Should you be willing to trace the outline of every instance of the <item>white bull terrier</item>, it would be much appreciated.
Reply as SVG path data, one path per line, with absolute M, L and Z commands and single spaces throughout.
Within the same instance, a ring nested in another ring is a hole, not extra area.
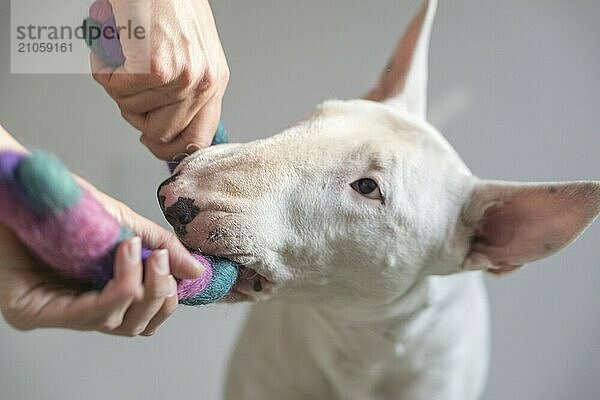
M 437 1 L 428 1 L 411 23 L 376 88 L 361 100 L 324 102 L 309 118 L 271 138 L 244 144 L 219 145 L 197 152 L 184 160 L 158 193 L 166 198 L 162 208 L 181 202 L 180 215 L 166 215 L 188 246 L 231 259 L 246 266 L 233 291 L 232 300 L 267 300 L 254 305 L 232 358 L 225 397 L 234 400 L 352 399 L 473 400 L 481 395 L 488 367 L 488 307 L 481 270 L 501 274 L 555 253 L 573 241 L 600 213 L 600 182 L 524 184 L 483 180 L 475 178 L 439 132 L 425 121 L 428 44 Z

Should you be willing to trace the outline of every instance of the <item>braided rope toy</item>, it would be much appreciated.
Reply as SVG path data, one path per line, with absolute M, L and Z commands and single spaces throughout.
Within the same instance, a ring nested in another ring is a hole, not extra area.
M 121 242 L 135 235 L 129 229 L 123 226 L 85 189 L 80 186 L 66 167 L 54 156 L 37 150 L 30 155 L 9 151 L 0 152 L 0 221 L 12 229 L 29 249 L 56 271 L 66 277 L 75 279 L 100 289 L 112 279 L 116 249 Z M 178 280 L 178 302 L 187 305 L 202 305 L 216 302 L 226 296 L 237 279 L 238 269 L 234 263 L 228 260 L 191 251 L 192 255 L 206 267 L 201 278 Z M 118 66 L 125 61 L 118 39 L 92 38 L 88 37 L 86 41 L 91 50 L 109 65 Z M 115 25 L 110 4 L 107 0 L 97 0 L 90 9 L 90 17 L 84 21 L 84 31 L 91 26 L 102 27 Z M 227 142 L 227 133 L 220 123 L 212 144 L 218 144 Z M 153 250 L 143 247 L 141 259 L 145 262 Z M 171 162 L 167 164 L 172 173 L 177 163 Z

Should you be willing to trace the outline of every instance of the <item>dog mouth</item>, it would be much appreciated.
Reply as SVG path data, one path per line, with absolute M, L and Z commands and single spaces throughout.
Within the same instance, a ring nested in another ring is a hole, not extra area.
M 229 294 L 224 300 L 227 302 L 254 301 L 271 294 L 274 287 L 274 283 L 263 275 L 260 274 L 250 267 L 242 265 L 238 265 L 238 277 Z
M 234 262 L 238 270 L 238 276 L 231 289 L 228 295 L 221 301 L 230 303 L 246 301 L 255 301 L 261 298 L 268 297 L 272 292 L 275 286 L 274 281 L 263 273 L 259 273 L 256 267 L 260 268 L 261 263 L 257 261 L 254 257 L 247 255 L 222 253 L 218 251 L 206 252 L 197 246 L 193 246 L 182 237 L 179 238 L 183 244 L 190 249 L 221 258 Z
M 263 272 L 264 269 L 261 263 L 254 257 L 249 255 L 231 254 L 219 254 L 220 257 L 233 261 L 238 267 L 238 276 L 234 284 L 231 289 L 230 293 L 225 300 L 229 302 L 250 301 L 254 301 L 269 296 L 272 292 L 275 286 L 274 281 Z
M 262 273 L 261 263 L 257 262 L 256 258 L 249 254 L 231 253 L 232 245 L 228 243 L 231 239 L 227 234 L 227 230 L 219 227 L 209 231 L 206 236 L 200 233 L 198 228 L 194 227 L 192 223 L 199 213 L 212 210 L 207 209 L 201 210 L 194 198 L 174 194 L 169 185 L 177 180 L 181 174 L 181 168 L 183 164 L 179 164 L 178 171 L 160 185 L 157 191 L 159 205 L 167 221 L 172 227 L 180 241 L 190 250 L 232 261 L 236 264 L 238 271 L 238 276 L 229 293 L 222 301 L 226 302 L 251 301 L 268 296 L 274 287 L 273 281 L 257 271 L 258 268 Z

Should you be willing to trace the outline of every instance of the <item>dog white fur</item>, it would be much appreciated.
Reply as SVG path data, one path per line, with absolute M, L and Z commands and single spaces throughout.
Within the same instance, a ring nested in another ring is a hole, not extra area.
M 183 242 L 212 254 L 228 257 L 248 267 L 235 287 L 233 299 L 267 300 L 254 305 L 231 361 L 225 397 L 232 400 L 311 399 L 339 399 L 470 400 L 479 398 L 485 381 L 488 359 L 488 306 L 481 271 L 503 273 L 552 254 L 573 241 L 600 213 L 600 182 L 521 184 L 481 180 L 473 176 L 441 134 L 425 121 L 428 43 L 437 1 L 428 1 L 414 18 L 396 50 L 377 87 L 361 100 L 325 102 L 312 116 L 276 136 L 251 143 L 215 146 L 191 155 L 178 166 L 176 177 L 159 189 L 168 206 L 181 197 L 191 198 L 200 211 L 181 236 Z

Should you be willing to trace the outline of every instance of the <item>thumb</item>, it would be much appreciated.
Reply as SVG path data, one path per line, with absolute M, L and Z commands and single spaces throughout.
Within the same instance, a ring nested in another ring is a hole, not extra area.
M 133 230 L 137 234 L 141 237 L 145 245 L 153 249 L 166 249 L 168 252 L 171 272 L 176 278 L 183 279 L 192 279 L 199 278 L 202 274 L 205 268 L 199 261 L 195 259 L 180 241 L 174 233 L 167 230 L 147 219 L 135 214 L 135 220 L 128 224 Z
M 165 229 L 157 224 L 138 214 L 122 203 L 109 197 L 96 189 L 84 180 L 78 179 L 81 185 L 92 193 L 98 200 L 102 202 L 107 211 L 115 217 L 120 224 L 129 228 L 142 239 L 144 245 L 154 249 L 166 249 L 168 252 L 170 265 L 172 274 L 177 278 L 182 279 L 193 279 L 198 278 L 203 274 L 205 267 L 198 261 L 191 254 L 179 240 L 174 233 Z
M 131 74 L 148 74 L 150 70 L 151 41 L 150 32 L 152 13 L 152 9 L 147 1 L 139 0 L 110 0 L 120 42 L 125 59 L 125 64 L 114 72 L 123 72 Z

